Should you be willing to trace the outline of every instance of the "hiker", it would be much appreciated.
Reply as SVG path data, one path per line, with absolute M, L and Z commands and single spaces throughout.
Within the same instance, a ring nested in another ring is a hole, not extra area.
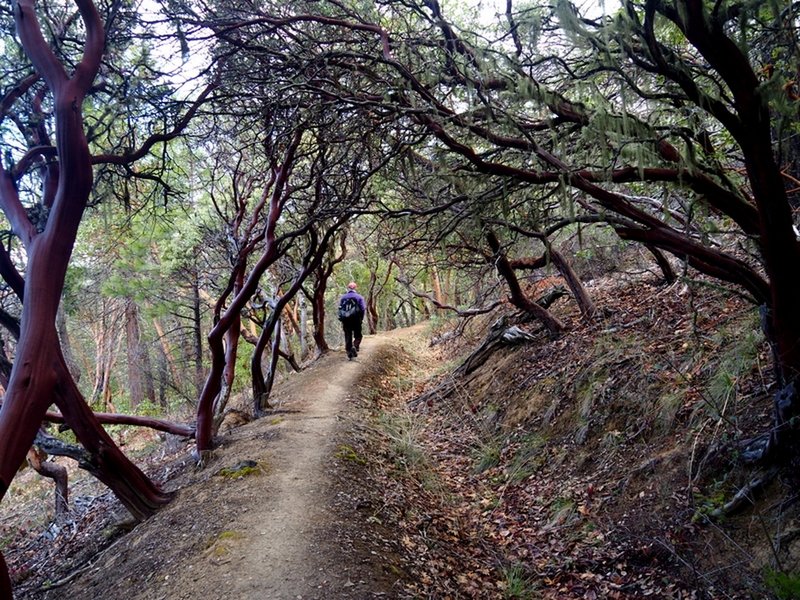
M 356 292 L 357 284 L 351 281 L 347 286 L 348 290 L 345 294 L 340 297 L 339 304 L 338 317 L 342 324 L 344 332 L 347 355 L 351 360 L 357 356 L 362 338 L 362 322 L 366 309 L 366 304 L 364 298 Z

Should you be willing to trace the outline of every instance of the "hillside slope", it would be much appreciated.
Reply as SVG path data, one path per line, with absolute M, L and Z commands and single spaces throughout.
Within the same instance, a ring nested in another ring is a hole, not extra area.
M 19 597 L 40 599 L 305 598 L 790 598 L 797 597 L 798 520 L 791 478 L 783 471 L 750 502 L 724 517 L 720 515 L 743 486 L 771 471 L 742 466 L 737 457 L 739 442 L 769 426 L 769 358 L 752 308 L 718 290 L 693 291 L 680 284 L 667 287 L 635 279 L 623 286 L 590 288 L 603 314 L 586 323 L 566 299 L 554 308 L 570 328 L 566 334 L 551 340 L 533 323 L 520 324 L 528 336 L 522 344 L 497 348 L 475 369 L 458 368 L 486 336 L 499 314 L 472 323 L 460 339 L 432 347 L 429 338 L 445 339 L 427 325 L 366 338 L 362 355 L 352 363 L 336 352 L 283 382 L 276 391 L 276 414 L 225 433 L 211 465 L 197 472 L 183 458 L 154 470 L 166 474 L 165 487 L 179 490 L 177 499 L 157 515 L 126 534 L 88 526 L 84 545 L 108 549 L 41 563 L 18 584 Z M 46 591 L 46 578 L 60 585 Z
M 407 394 L 412 409 L 385 407 L 407 426 L 394 437 L 404 441 L 382 473 L 401 482 L 382 499 L 386 521 L 401 530 L 419 597 L 612 598 L 791 598 L 798 597 L 798 522 L 791 468 L 780 471 L 743 465 L 738 459 L 740 442 L 769 429 L 769 352 L 760 333 L 756 311 L 737 298 L 712 288 L 691 289 L 682 284 L 667 286 L 635 278 L 625 285 L 596 285 L 589 289 L 604 313 L 585 323 L 571 302 L 562 302 L 555 310 L 570 325 L 567 334 L 551 340 L 534 323 L 521 325 L 530 336 L 524 344 L 497 348 L 479 368 L 465 370 L 465 358 L 489 332 L 491 320 L 473 326 L 471 334 L 426 362 L 449 360 L 450 367 L 421 395 Z M 753 480 L 770 482 L 765 488 L 752 488 L 752 502 L 734 502 Z
M 358 504 L 357 483 L 349 481 L 347 453 L 348 404 L 363 370 L 384 347 L 398 343 L 395 335 L 366 337 L 358 360 L 348 362 L 340 352 L 332 353 L 282 384 L 275 397 L 278 407 L 274 415 L 235 428 L 223 435 L 211 461 L 203 470 L 194 470 L 184 452 L 183 459 L 166 468 L 170 476 L 164 487 L 177 490 L 177 498 L 153 518 L 136 526 L 94 557 L 60 556 L 60 561 L 43 564 L 16 588 L 18 599 L 79 599 L 116 598 L 148 600 L 189 598 L 222 599 L 370 598 L 391 595 L 399 570 L 391 569 L 379 536 L 371 534 L 363 519 L 353 519 Z M 104 531 L 95 530 L 94 537 L 103 538 Z

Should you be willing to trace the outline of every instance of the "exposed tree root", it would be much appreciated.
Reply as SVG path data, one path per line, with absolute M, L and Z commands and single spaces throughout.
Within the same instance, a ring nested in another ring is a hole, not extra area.
M 711 512 L 710 516 L 716 519 L 724 517 L 729 517 L 743 509 L 754 505 L 758 495 L 762 492 L 767 485 L 773 481 L 779 472 L 779 468 L 772 468 L 758 475 L 736 493 L 732 499 L 723 506 Z

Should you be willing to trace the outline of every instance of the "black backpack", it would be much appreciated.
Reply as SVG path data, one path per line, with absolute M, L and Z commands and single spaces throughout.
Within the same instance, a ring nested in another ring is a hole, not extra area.
M 338 320 L 343 321 L 349 319 L 359 314 L 361 310 L 358 302 L 355 297 L 350 296 L 342 299 L 338 311 Z

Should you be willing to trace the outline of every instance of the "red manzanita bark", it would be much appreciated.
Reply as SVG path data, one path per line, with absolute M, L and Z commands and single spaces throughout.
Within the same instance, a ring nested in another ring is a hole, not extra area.
M 341 236 L 339 243 L 340 251 L 338 255 L 332 254 L 326 262 L 319 265 L 315 271 L 315 277 L 312 300 L 313 339 L 315 343 L 317 356 L 324 354 L 330 349 L 325 338 L 325 296 L 329 280 L 336 265 L 344 261 L 347 255 L 347 247 L 346 242 L 347 238 L 346 233 Z
M 19 0 L 14 9 L 19 37 L 32 63 L 53 93 L 57 151 L 64 176 L 60 177 L 47 227 L 38 235 L 27 217 L 14 187 L 4 186 L 0 195 L 0 205 L 29 254 L 20 332 L 16 358 L 0 415 L 0 499 L 4 496 L 18 468 L 35 438 L 42 419 L 55 394 L 59 380 L 60 348 L 55 326 L 56 316 L 67 267 L 78 228 L 92 184 L 91 158 L 82 126 L 81 103 L 99 65 L 103 41 L 103 33 L 98 14 L 90 2 L 80 1 L 78 5 L 87 30 L 85 56 L 70 79 L 45 42 L 38 25 L 32 0 Z M 7 570 L 3 568 L 0 577 L 0 596 L 11 597 L 12 592 Z M 2 173 L 6 180 L 11 174 Z
M 77 3 L 88 32 L 85 53 L 72 78 L 68 76 L 42 37 L 31 0 L 19 0 L 15 7 L 17 29 L 25 51 L 53 94 L 57 151 L 64 176 L 60 178 L 47 226 L 41 234 L 37 234 L 27 217 L 13 185 L 4 186 L 0 194 L 0 205 L 29 254 L 21 325 L 15 365 L 0 416 L 0 494 L 4 494 L 18 465 L 34 438 L 42 417 L 53 398 L 58 379 L 59 345 L 55 327 L 56 313 L 72 248 L 92 184 L 91 158 L 83 129 L 81 106 L 84 96 L 98 68 L 103 45 L 103 32 L 99 17 L 92 3 L 82 0 Z M 8 180 L 11 174 L 3 173 L 3 178 Z
M 74 243 L 93 183 L 92 161 L 83 127 L 82 102 L 99 68 L 105 41 L 101 19 L 91 0 L 75 0 L 86 31 L 83 57 L 70 77 L 46 42 L 40 29 L 33 0 L 17 0 L 13 7 L 18 36 L 29 59 L 52 95 L 58 174 L 54 194 L 49 186 L 45 201 L 51 206 L 46 226 L 40 234 L 32 224 L 20 200 L 11 174 L 0 168 L 0 206 L 27 251 L 26 276 L 21 296 L 24 300 L 15 361 L 0 413 L 0 500 L 4 496 L 35 438 L 49 405 L 55 401 L 65 419 L 92 457 L 91 471 L 110 487 L 135 516 L 143 518 L 170 498 L 159 490 L 127 459 L 103 430 L 75 386 L 63 357 L 56 329 L 56 316 Z M 0 556 L 0 598 L 12 598 L 11 584 L 5 563 Z
M 565 330 L 564 324 L 542 307 L 531 300 L 524 294 L 514 271 L 500 244 L 499 240 L 493 232 L 489 231 L 486 235 L 487 241 L 494 254 L 495 265 L 499 273 L 505 280 L 509 289 L 509 300 L 516 307 L 528 313 L 534 318 L 541 322 L 551 335 L 557 335 Z
M 225 353 L 224 338 L 228 330 L 236 323 L 241 310 L 257 290 L 261 276 L 281 255 L 276 236 L 276 228 L 287 199 L 286 188 L 296 152 L 302 138 L 302 129 L 298 129 L 288 145 L 282 164 L 278 167 L 266 217 L 263 252 L 246 279 L 240 291 L 231 300 L 229 305 L 217 320 L 207 338 L 211 355 L 211 367 L 201 392 L 197 407 L 196 442 L 196 456 L 199 462 L 203 462 L 206 455 L 210 452 L 213 443 L 214 403 L 223 385 L 222 377 L 225 367 Z

